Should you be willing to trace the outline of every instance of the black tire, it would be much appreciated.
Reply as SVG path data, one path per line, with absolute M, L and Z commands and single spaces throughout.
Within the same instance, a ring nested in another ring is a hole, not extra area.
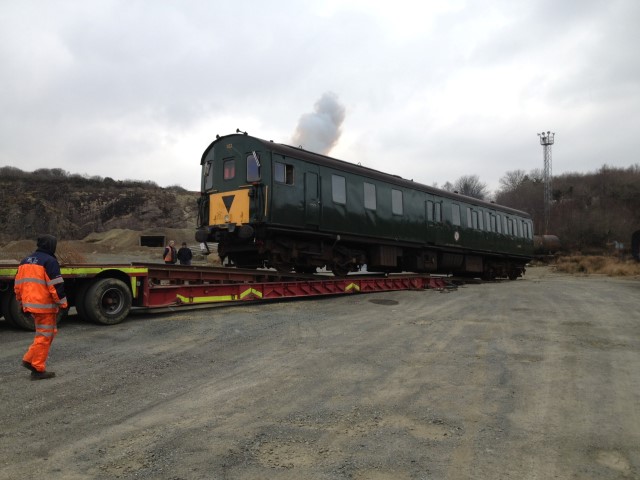
M 75 294 L 75 306 L 78 317 L 86 321 L 90 320 L 87 314 L 87 310 L 85 306 L 86 302 L 86 295 L 89 288 L 91 284 L 90 282 L 85 282 L 77 287 Z
M 335 277 L 337 277 L 342 278 L 347 276 L 350 271 L 350 270 L 349 266 L 342 265 L 336 264 L 331 265 L 331 270 Z
M 5 321 L 9 327 L 13 328 L 17 328 L 17 326 L 14 322 L 12 317 L 8 312 L 10 298 L 9 297 L 14 295 L 12 290 L 8 290 L 0 294 L 0 314 L 4 317 Z
M 107 278 L 98 280 L 90 286 L 86 294 L 84 305 L 88 319 L 93 322 L 105 325 L 112 325 L 120 323 L 126 318 L 130 311 L 132 302 L 132 296 L 131 292 L 125 283 L 116 279 Z
M 9 322 L 9 326 L 26 330 L 35 331 L 35 322 L 33 316 L 23 311 L 14 294 L 5 294 L 2 299 L 2 311 L 6 321 Z M 56 323 L 58 326 L 67 317 L 68 309 L 60 309 L 57 314 Z
M 482 278 L 483 280 L 488 281 L 494 281 L 496 278 L 496 274 L 494 269 L 492 268 L 487 268 L 483 273 Z
M 15 296 L 12 292 L 8 292 L 2 296 L 2 311 L 6 321 L 11 325 L 20 329 L 35 331 L 35 323 L 32 316 L 22 311 L 22 309 Z
M 62 322 L 66 319 L 68 315 L 69 310 L 68 308 L 66 309 L 60 309 L 57 314 L 56 321 L 56 325 L 59 327 Z

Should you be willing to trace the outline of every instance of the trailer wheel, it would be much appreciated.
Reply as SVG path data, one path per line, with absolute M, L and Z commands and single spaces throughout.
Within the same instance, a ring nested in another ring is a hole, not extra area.
M 88 282 L 84 282 L 76 289 L 75 300 L 75 306 L 77 314 L 82 320 L 90 320 L 87 314 L 86 303 L 87 293 L 88 289 L 91 284 Z
M 35 323 L 32 316 L 22 311 L 22 309 L 15 296 L 11 291 L 2 296 L 2 311 L 6 321 L 8 321 L 10 325 L 21 329 L 35 331 Z
M 96 323 L 107 325 L 113 325 L 122 322 L 130 312 L 132 301 L 132 296 L 131 292 L 125 283 L 117 279 L 105 278 L 96 281 L 87 291 L 84 303 L 87 318 Z
M 10 326 L 26 330 L 35 331 L 35 322 L 33 317 L 29 314 L 23 311 L 14 294 L 8 293 L 2 296 L 2 303 L 1 307 L 3 315 Z M 56 320 L 57 326 L 67 317 L 68 309 L 60 309 L 57 314 Z
M 4 311 L 4 307 L 5 297 L 13 293 L 9 290 L 5 290 L 7 291 L 0 291 L 0 318 L 4 318 L 5 320 L 5 324 L 11 328 L 15 328 L 15 326 L 12 321 L 12 319 L 5 315 Z
M 13 291 L 8 290 L 3 293 L 0 293 L 0 316 L 3 316 L 7 325 L 12 328 L 16 328 L 18 326 L 14 322 L 12 316 L 5 312 L 6 308 L 5 307 L 5 302 L 8 302 L 10 296 L 13 296 Z
M 68 316 L 69 309 L 65 309 L 59 309 L 59 310 L 56 317 L 56 325 L 59 326 Z

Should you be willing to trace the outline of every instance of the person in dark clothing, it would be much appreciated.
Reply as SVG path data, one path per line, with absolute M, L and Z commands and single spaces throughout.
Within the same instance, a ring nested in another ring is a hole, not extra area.
M 193 256 L 191 249 L 187 247 L 187 243 L 183 242 L 181 248 L 178 250 L 177 257 L 181 265 L 191 265 L 191 261 Z
M 175 264 L 177 261 L 177 252 L 175 246 L 174 247 L 175 243 L 172 239 L 164 250 L 163 255 L 163 257 L 165 264 Z
M 41 235 L 37 240 L 37 250 L 22 260 L 18 268 L 14 283 L 14 293 L 23 310 L 34 318 L 35 328 L 35 336 L 33 342 L 23 357 L 22 366 L 30 370 L 32 380 L 41 380 L 55 377 L 55 372 L 46 371 L 46 363 L 52 342 L 57 333 L 57 314 L 59 310 L 68 308 L 68 304 L 64 289 L 64 280 L 61 274 L 59 264 L 55 256 L 57 241 L 56 237 L 49 235 Z

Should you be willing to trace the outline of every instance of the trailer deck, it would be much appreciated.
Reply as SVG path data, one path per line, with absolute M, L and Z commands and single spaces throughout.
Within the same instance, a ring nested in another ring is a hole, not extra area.
M 284 273 L 273 270 L 250 270 L 224 267 L 186 266 L 145 263 L 125 264 L 69 264 L 61 266 L 61 272 L 65 282 L 65 288 L 70 305 L 75 307 L 79 316 L 96 323 L 106 325 L 119 323 L 127 317 L 132 308 L 147 309 L 241 302 L 403 290 L 444 289 L 456 288 L 446 277 L 415 274 L 395 274 L 385 275 L 370 273 L 336 277 L 331 274 L 308 274 Z M 12 325 L 20 328 L 33 329 L 33 320 L 22 312 L 13 293 L 13 281 L 19 264 L 2 264 L 0 268 L 0 301 L 2 316 Z

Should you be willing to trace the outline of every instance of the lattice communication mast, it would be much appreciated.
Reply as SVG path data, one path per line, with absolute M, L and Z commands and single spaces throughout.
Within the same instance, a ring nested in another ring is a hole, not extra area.
M 555 132 L 546 131 L 548 132 L 537 133 L 540 138 L 540 143 L 543 147 L 543 156 L 544 166 L 543 171 L 544 193 L 544 222 L 545 234 L 549 233 L 550 206 L 551 202 L 551 187 L 552 165 L 552 155 L 551 146 L 553 145 L 554 141 Z

